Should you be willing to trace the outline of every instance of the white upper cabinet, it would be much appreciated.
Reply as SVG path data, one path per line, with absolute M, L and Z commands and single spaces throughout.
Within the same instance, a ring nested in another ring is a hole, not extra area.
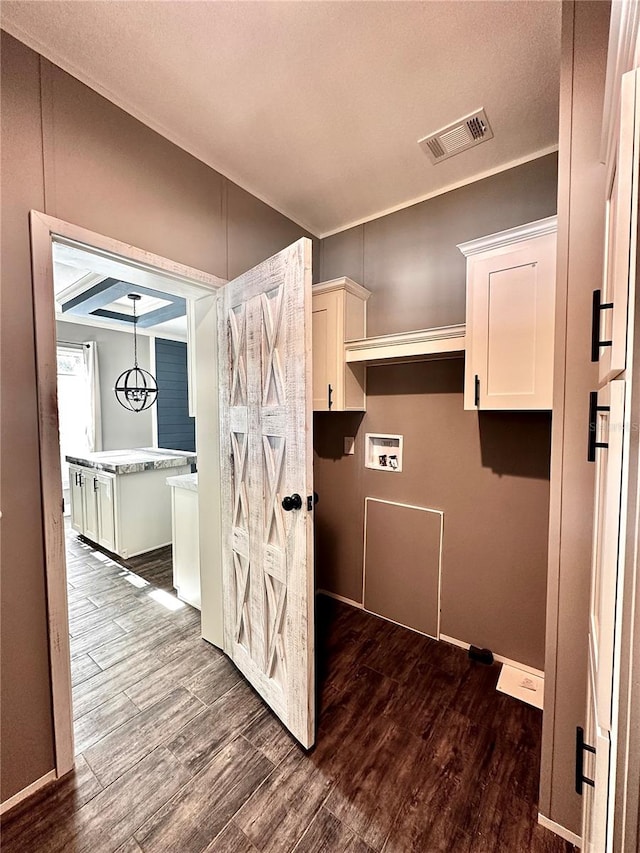
M 548 410 L 552 409 L 557 217 L 555 216 L 458 245 L 467 260 L 466 354 L 464 409 L 497 410 Z
M 348 278 L 343 277 L 314 285 L 312 291 L 313 400 L 313 411 L 364 411 L 366 407 L 366 369 L 364 364 L 347 364 L 345 357 L 345 342 L 362 339 L 366 336 L 366 303 L 370 295 L 370 291 Z

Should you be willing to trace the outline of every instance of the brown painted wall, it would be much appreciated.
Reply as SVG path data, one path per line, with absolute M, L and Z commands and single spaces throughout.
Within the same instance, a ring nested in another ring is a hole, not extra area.
M 325 239 L 321 246 L 321 281 L 347 275 L 374 292 L 368 302 L 368 334 L 372 336 L 459 323 L 465 321 L 465 259 L 455 246 L 459 243 L 554 214 L 556 210 L 557 176 L 557 156 L 552 154 Z
M 2 32 L 2 634 L 2 801 L 13 795 L 54 767 L 46 623 L 31 293 L 28 212 L 33 208 L 222 277 L 234 276 L 306 233 L 297 226 Z
M 549 487 L 550 417 L 547 413 L 480 413 L 463 411 L 463 359 L 369 368 L 367 412 L 358 427 L 360 416 L 348 414 L 316 414 L 315 486 L 320 496 L 318 507 L 317 573 L 319 586 L 359 602 L 362 598 L 363 512 L 367 495 L 444 511 L 441 610 L 441 633 L 477 645 L 540 669 L 544 664 L 544 621 Z M 403 472 L 393 474 L 363 468 L 364 436 L 369 431 L 404 435 Z M 396 564 L 398 586 L 406 582 L 412 572 L 402 569 L 405 554 L 400 543 Z M 341 458 L 344 435 L 354 435 L 357 427 L 356 455 Z
M 1 267 L 2 281 L 0 313 L 1 329 L 1 446 L 0 487 L 2 511 L 0 565 L 2 574 L 1 623 L 1 726 L 2 800 L 49 772 L 54 764 L 50 694 L 38 448 L 38 421 L 35 394 L 35 359 L 33 335 L 28 210 L 32 207 L 43 208 L 42 151 L 40 112 L 39 61 L 37 55 L 2 37 L 2 174 Z
M 362 596 L 363 520 L 366 495 L 444 510 L 441 632 L 456 639 L 487 647 L 497 653 L 543 670 L 549 492 L 550 416 L 543 413 L 479 413 L 463 411 L 463 360 L 368 368 L 367 415 L 317 413 L 315 421 L 315 481 L 320 500 L 317 509 L 317 578 L 320 587 L 359 602 Z M 321 241 L 321 280 L 347 275 L 373 291 L 368 303 L 368 333 L 372 335 L 465 322 L 465 261 L 455 244 L 556 213 L 557 157 L 551 155 Z M 404 472 L 394 475 L 363 468 L 365 432 L 403 433 L 405 444 Z M 342 456 L 344 435 L 357 436 L 355 456 Z M 401 555 L 398 560 L 398 584 L 405 582 Z

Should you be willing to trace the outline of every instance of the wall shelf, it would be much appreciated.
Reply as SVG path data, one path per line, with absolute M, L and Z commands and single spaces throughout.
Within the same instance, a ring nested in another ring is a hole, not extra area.
M 465 346 L 465 324 L 462 324 L 368 338 L 345 342 L 345 359 L 347 363 L 362 362 L 373 364 L 381 364 L 393 361 L 414 361 L 454 357 L 464 354 Z

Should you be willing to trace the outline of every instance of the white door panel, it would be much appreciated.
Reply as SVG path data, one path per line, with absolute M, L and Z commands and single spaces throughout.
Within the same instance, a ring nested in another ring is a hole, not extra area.
M 593 420 L 590 424 L 590 458 L 594 458 L 597 466 L 596 474 L 589 627 L 589 683 L 585 742 L 596 749 L 592 770 L 585 774 L 595 782 L 593 789 L 583 787 L 583 848 L 598 853 L 607 851 L 611 732 L 613 724 L 613 694 L 615 633 L 618 586 L 625 422 L 625 381 L 615 380 L 606 385 L 597 395 L 597 408 L 592 406 Z
M 306 500 L 312 495 L 311 244 L 306 237 L 221 288 L 218 302 L 224 615 L 225 649 L 255 689 L 305 747 L 311 747 L 315 738 L 314 699 L 314 636 L 313 513 Z

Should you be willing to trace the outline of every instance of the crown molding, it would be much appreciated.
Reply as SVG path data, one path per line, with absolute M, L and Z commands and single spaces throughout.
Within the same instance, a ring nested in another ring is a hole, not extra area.
M 457 247 L 466 258 L 489 250 L 505 247 L 523 241 L 557 232 L 557 215 L 549 217 L 469 241 L 457 245 Z
M 330 280 L 313 285 L 312 290 L 313 296 L 338 290 L 343 290 L 365 301 L 370 297 L 371 291 L 347 277 L 341 277 Z

